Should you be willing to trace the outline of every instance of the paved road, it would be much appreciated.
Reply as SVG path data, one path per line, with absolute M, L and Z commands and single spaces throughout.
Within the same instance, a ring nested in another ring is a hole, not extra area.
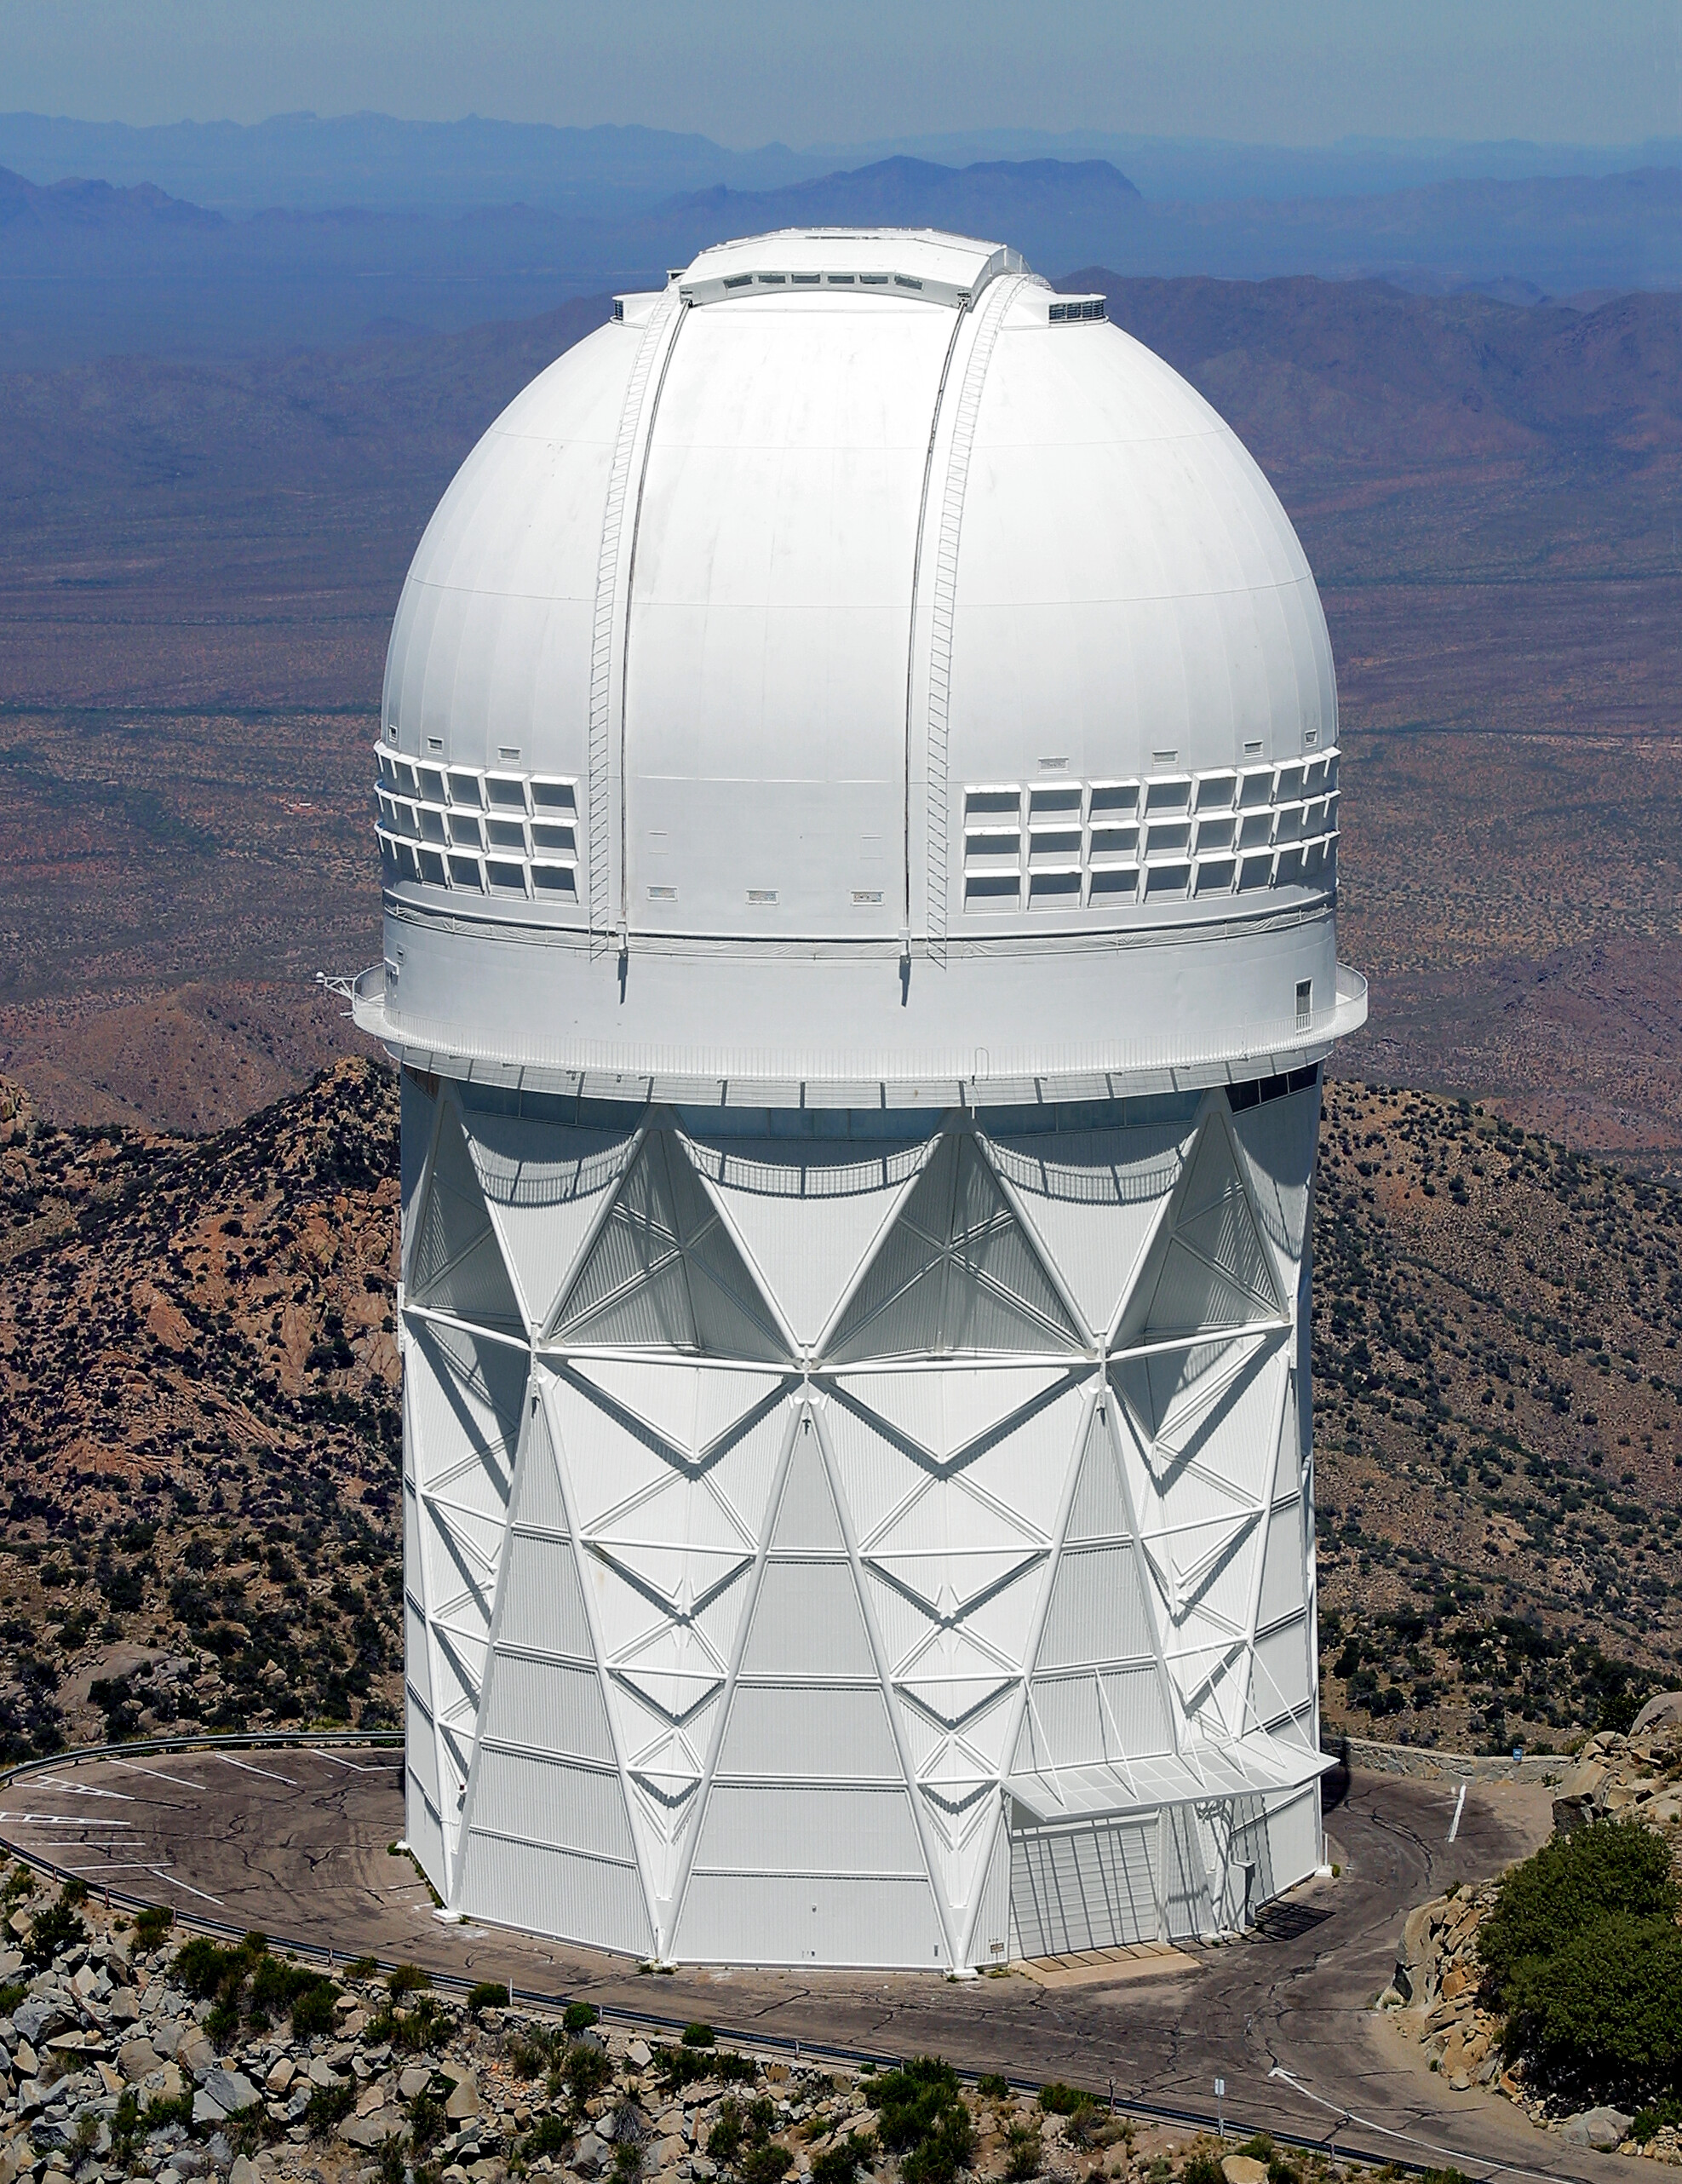
M 640 2011 L 881 2055 L 938 2051 L 963 2067 L 1036 2080 L 1056 2077 L 1214 2119 L 1213 2079 L 1225 2077 L 1229 2120 L 1315 2138 L 1341 2129 L 1341 2141 L 1415 2162 L 1455 2163 L 1472 2175 L 1628 2180 L 1628 2167 L 1535 2130 L 1506 2102 L 1482 2093 L 1453 2095 L 1369 2005 L 1387 1979 L 1405 1911 L 1462 1880 L 1484 1877 L 1533 1848 L 1547 1832 L 1546 1796 L 1501 1785 L 1474 1785 L 1451 1846 L 1452 1788 L 1393 1778 L 1359 1776 L 1327 1825 L 1341 1878 L 1304 1885 L 1245 1941 L 1191 1952 L 1185 1966 L 1164 1974 L 1138 1967 L 1110 1983 L 1045 1988 L 1017 1974 L 961 1984 L 927 1975 L 738 1970 L 640 1976 L 624 1959 L 490 1929 L 440 1925 L 410 1862 L 387 1848 L 402 1830 L 399 1761 L 388 1750 L 290 1748 L 92 1760 L 26 1778 L 0 1794 L 0 1838 L 113 1889 L 298 1944 L 416 1962 L 436 1972 L 508 1979 L 522 1991 L 588 1996 L 610 2009 Z

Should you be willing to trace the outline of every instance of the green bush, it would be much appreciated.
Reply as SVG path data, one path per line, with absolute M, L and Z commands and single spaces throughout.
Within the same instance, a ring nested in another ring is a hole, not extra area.
M 1224 2184 L 1224 2174 L 1220 2161 L 1213 2152 L 1200 2149 L 1193 2153 L 1184 2164 L 1180 2171 L 1180 2184 Z
M 475 1983 L 470 1989 L 466 1999 L 466 2008 L 469 2015 L 477 2019 L 486 2008 L 505 2009 L 510 2005 L 510 1988 L 506 1983 L 494 1980 L 485 1980 Z
M 706 2152 L 717 2163 L 729 2163 L 734 2160 L 741 2147 L 743 2133 L 743 2119 L 738 2105 L 732 2097 L 722 2101 L 709 2138 Z
M 973 2147 L 973 2129 L 954 2069 L 939 2058 L 923 2056 L 876 2078 L 869 2095 L 877 2111 L 881 2144 L 901 2157 L 901 2172 L 906 2184 L 946 2184 L 970 2163 Z
M 681 2037 L 682 2046 L 693 2049 L 709 2049 L 716 2045 L 716 2035 L 711 2025 L 697 2021 L 692 2021 L 685 2026 Z
M 1481 1958 L 1500 1991 L 1521 1963 L 1548 1955 L 1602 1915 L 1616 1912 L 1674 1918 L 1678 1891 L 1671 1878 L 1668 1850 L 1662 1841 L 1636 1822 L 1600 1822 L 1555 1839 L 1504 1877 L 1494 1911 L 1479 1929 Z
M 140 1911 L 135 1918 L 134 1929 L 136 1945 L 142 1951 L 149 1951 L 158 1947 L 174 1925 L 174 1913 L 165 1906 L 149 1905 Z
M 750 2147 L 739 2161 L 739 2172 L 743 2184 L 776 2184 L 793 2165 L 793 2157 L 787 2148 L 768 2141 Z
M 331 2087 L 318 2087 L 312 2093 L 303 2121 L 313 2135 L 324 2136 L 350 2114 L 354 2106 L 359 2089 L 355 2081 Z
M 566 2083 L 573 2097 L 581 2105 L 603 2090 L 613 2076 L 612 2064 L 606 2052 L 583 2042 L 574 2043 L 567 2051 L 563 2066 Z
M 1587 2102 L 1610 2101 L 1637 2108 L 1682 2089 L 1682 1933 L 1675 1924 L 1678 1899 L 1665 1844 L 1635 1822 L 1600 1822 L 1556 1840 L 1507 1876 L 1478 1940 L 1495 1997 L 1507 2018 L 1505 2047 L 1509 2058 L 1522 2058 L 1540 2088 Z
M 977 2080 L 977 2092 L 982 2098 L 998 2101 L 1008 2098 L 1010 2091 L 1008 2082 L 1002 2075 L 996 2073 L 985 2073 Z
M 564 2027 L 567 2033 L 575 2035 L 594 2026 L 600 2020 L 600 2011 L 594 2005 L 584 2001 L 574 2001 L 567 2005 L 563 2020 Z
M 859 2169 L 869 2165 L 875 2152 L 874 2135 L 848 2132 L 812 2158 L 810 2173 L 813 2184 L 852 2184 Z
M 335 2026 L 339 1991 L 330 1980 L 316 1974 L 293 1986 L 289 2005 L 292 2036 L 296 2039 L 311 2038 L 330 2032 Z
M 87 1940 L 87 1928 L 69 1900 L 61 1896 L 37 1916 L 22 1951 L 28 1963 L 37 1970 L 48 1968 L 60 1952 Z
M 536 2159 L 546 2154 L 555 2158 L 564 2156 L 572 2144 L 574 2135 L 571 2127 L 560 2117 L 552 2112 L 543 2115 L 534 2125 L 525 2143 L 524 2152 L 528 2158 Z
M 1635 2107 L 1682 2089 L 1682 1931 L 1668 1918 L 1611 1913 L 1576 1932 L 1550 1956 L 1524 1960 L 1508 1982 L 1509 2043 L 1544 2083 L 1574 2095 L 1611 2099 Z
M 1012 2124 L 1007 2134 L 1006 2146 L 1007 2156 L 1005 2175 L 1010 2184 L 1024 2184 L 1039 2173 L 1042 2155 L 1042 2143 L 1040 2134 L 1030 2124 Z
M 1072 2117 L 1080 2111 L 1097 2105 L 1095 2096 L 1086 2089 L 1073 2088 L 1059 2081 L 1053 2081 L 1042 2086 L 1038 2096 L 1038 2104 L 1043 2112 Z
M 403 1963 L 397 1965 L 387 1976 L 387 1984 L 388 1992 L 394 2001 L 411 1993 L 429 1988 L 432 1985 L 430 1975 L 421 1968 L 410 1963 Z

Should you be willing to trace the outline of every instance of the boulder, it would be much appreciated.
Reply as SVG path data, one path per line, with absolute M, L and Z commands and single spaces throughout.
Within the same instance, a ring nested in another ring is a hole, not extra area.
M 230 2173 L 229 2184 L 260 2184 L 261 2173 L 255 2163 L 243 2153 L 236 2157 Z
M 406 2102 L 413 2100 L 430 2084 L 433 2073 L 431 2066 L 416 2064 L 406 2066 L 400 2073 L 398 2081 L 399 2096 Z
M 1672 1691 L 1656 1694 L 1647 1701 L 1636 1717 L 1631 1731 L 1632 1739 L 1644 1737 L 1657 1730 L 1682 1727 L 1682 1691 Z M 3 1976 L 3 1966 L 0 1964 L 0 1976 Z
M 652 2059 L 651 2049 L 646 2041 L 639 2037 L 634 2038 L 628 2043 L 625 2052 L 625 2059 L 631 2067 L 638 2071 L 646 2071 Z
M 209 2073 L 201 2089 L 215 2105 L 225 2117 L 238 2114 L 257 2104 L 260 2097 L 256 2089 L 244 2072 L 220 2067 Z
M 588 2178 L 593 2178 L 600 2175 L 607 2158 L 607 2148 L 602 2139 L 594 2131 L 586 2131 L 577 2140 L 570 2164 L 577 2173 Z
M 272 2094 L 278 2095 L 284 2093 L 297 2074 L 297 2066 L 290 2056 L 283 2055 L 273 2065 L 265 2079 L 266 2089 Z
M 367 2149 L 378 2149 L 391 2137 L 407 2138 L 410 2126 L 383 2111 L 367 2115 L 353 2116 L 344 2120 L 336 2128 L 336 2136 L 345 2143 Z
M 1569 2143 L 1582 2145 L 1601 2150 L 1614 2150 L 1632 2129 L 1633 2118 L 1610 2106 L 1601 2106 L 1570 2117 L 1560 2128 L 1560 2135 Z
M 118 2066 L 123 2077 L 131 2083 L 137 2083 L 152 2072 L 163 2068 L 164 2060 L 149 2040 L 144 2037 L 135 2037 L 125 2042 L 118 2052 Z
M 121 1987 L 114 1991 L 111 1999 L 109 2013 L 112 2022 L 117 2026 L 132 2024 L 138 2020 L 141 2014 L 139 2003 L 131 1988 Z
M 13 2022 L 20 2036 L 33 2047 L 38 2047 L 68 2021 L 68 2012 L 53 1995 L 32 1993 L 13 2011 Z
M 479 2115 L 480 2100 L 477 2083 L 469 2072 L 461 2076 L 452 2086 L 445 2105 L 446 2118 L 458 2124 Z
M 308 2065 L 307 2076 L 312 2085 L 324 2089 L 333 2089 L 342 2083 L 341 2078 L 326 2057 L 316 2057 Z
M 1233 2153 L 1225 2157 L 1221 2164 L 1222 2174 L 1226 2184 L 1267 2184 L 1267 2169 L 1266 2164 L 1254 2157 L 1240 2153 Z
M 194 2026 L 181 2037 L 175 2051 L 175 2059 L 182 2070 L 201 2083 L 218 2065 L 212 2043 L 199 2027 Z

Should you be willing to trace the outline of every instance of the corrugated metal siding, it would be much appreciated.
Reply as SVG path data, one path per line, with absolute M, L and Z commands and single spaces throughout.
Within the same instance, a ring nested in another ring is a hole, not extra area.
M 492 1698 L 483 1731 L 486 1736 L 534 1753 L 552 1752 L 611 1765 L 615 1757 L 596 1670 L 529 1658 L 499 1647 Z
M 460 1907 L 469 1915 L 514 1928 L 645 1957 L 650 1953 L 655 1939 L 635 1867 L 474 1831 Z
M 685 1961 L 830 1964 L 891 1968 L 921 1962 L 934 1967 L 946 1962 L 940 1924 L 927 1879 L 848 1878 L 837 1877 L 719 1875 L 697 1871 L 692 1878 L 676 1933 L 673 1953 Z
M 1100 1823 L 1071 1828 L 1025 1828 L 1011 1835 L 1011 1913 L 1016 1954 L 1030 1958 L 1129 1945 L 1157 1938 L 1159 1922 L 1154 1852 L 1156 1821 Z
M 697 1871 L 756 1873 L 800 1871 L 924 1877 L 926 1870 L 906 1789 L 841 1785 L 718 1781 L 709 1794 L 696 1859 Z
M 718 1764 L 720 1774 L 904 1781 L 880 1687 L 813 1690 L 810 1687 L 743 1683 L 738 1685 Z
M 522 1650 L 590 1662 L 594 1649 L 571 1548 L 568 1541 L 515 1533 L 508 1543 L 508 1567 L 499 1641 L 500 1648 Z
M 1138 1559 L 1130 1546 L 1065 1548 L 1058 1565 L 1036 1666 L 1048 1670 L 1087 1663 L 1112 1663 L 1154 1658 L 1154 1627 L 1141 1586 Z
M 1282 1891 L 1317 1870 L 1322 1858 L 1322 1836 L 1317 1783 L 1270 1812 L 1266 1821 L 1273 1891 Z
M 875 1670 L 851 1569 L 846 1562 L 769 1562 L 765 1568 L 743 1664 L 746 1675 L 810 1677 L 817 1680 L 875 1678 Z
M 472 1825 L 474 1833 L 485 1832 L 620 1861 L 634 1861 L 634 1852 L 621 1782 L 611 1762 L 599 1769 L 506 1750 L 486 1741 L 481 1746 Z
M 400 1169 L 400 1263 L 405 1269 L 410 1266 L 414 1223 L 435 1113 L 435 1103 L 412 1071 L 405 1067 L 399 1072 Z
M 1317 1082 L 1312 1089 L 1258 1104 L 1232 1116 L 1232 1129 L 1248 1165 L 1251 1187 L 1271 1243 L 1289 1263 L 1300 1259 L 1304 1247 L 1309 1187 L 1317 1147 L 1320 1095 Z
M 1306 1621 L 1299 1618 L 1258 1639 L 1254 1650 L 1259 1686 L 1255 1693 L 1255 1710 L 1264 1722 L 1281 1711 L 1295 1710 L 1311 1697 Z
M 531 1320 L 544 1326 L 600 1211 L 606 1193 L 622 1175 L 635 1137 L 633 1130 L 610 1132 L 549 1126 L 522 1118 L 469 1112 L 463 1118 L 475 1171 L 494 1214 Z
M 1300 1503 L 1295 1500 L 1275 1506 L 1271 1516 L 1263 1570 L 1257 1622 L 1263 1626 L 1276 1623 L 1286 1616 L 1300 1612 L 1305 1606 L 1306 1562 Z
M 1163 1877 L 1163 1905 L 1168 1938 L 1180 1939 L 1208 1932 L 1213 1920 L 1209 1887 L 1194 1816 L 1183 1807 L 1168 1808 L 1166 1821 L 1166 1866 Z

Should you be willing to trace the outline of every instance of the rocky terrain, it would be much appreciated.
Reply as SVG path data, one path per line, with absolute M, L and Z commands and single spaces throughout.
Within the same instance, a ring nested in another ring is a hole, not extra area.
M 13 1946 L 0 1958 L 0 2184 L 106 2184 L 129 2175 L 170 2184 L 505 2184 L 509 2175 L 662 2180 L 662 2184 L 849 2184 L 863 2175 L 885 2184 L 950 2184 L 961 2171 L 984 2179 L 1125 2180 L 1133 2184 L 1291 2184 L 1369 2175 L 1361 2164 L 1290 2153 L 1260 2138 L 1243 2145 L 1112 2114 L 1088 2094 L 1056 2084 L 1033 2095 L 993 2078 L 967 2084 L 937 2060 L 855 2072 L 735 2051 L 703 2025 L 670 2037 L 601 2024 L 589 2004 L 548 2014 L 509 2008 L 508 1990 L 487 1985 L 457 2000 L 430 1992 L 424 1974 L 400 1966 L 381 1980 L 370 1959 L 352 1963 L 338 1979 L 270 1952 L 261 1935 L 232 1945 L 167 1940 L 162 1912 L 127 1917 L 47 1897 L 14 1868 L 7 1888 Z
M 1314 1368 L 1322 1660 L 1326 1720 L 1354 1731 L 1457 1749 L 1564 1750 L 1596 1727 L 1627 1728 L 1647 1693 L 1674 1682 L 1682 1636 L 1682 1201 L 1669 1189 L 1618 1173 L 1466 1102 L 1333 1081 L 1327 1084 L 1314 1227 Z
M 1404 1925 L 1392 1984 L 1379 2000 L 1404 2036 L 1420 2041 L 1453 2092 L 1490 2086 L 1524 2107 L 1534 2121 L 1578 2143 L 1637 2152 L 1682 2167 L 1682 2112 L 1673 2101 L 1635 2115 L 1605 2104 L 1586 2111 L 1532 2080 L 1521 2060 L 1510 2066 L 1502 2049 L 1506 2028 L 1480 1951 L 1481 1929 L 1496 1906 L 1501 1883 L 1494 1880 L 1475 1889 L 1469 1885 L 1413 1910 Z M 1652 1703 L 1634 1734 L 1599 1734 L 1589 1741 L 1556 1789 L 1555 1825 L 1567 1831 L 1608 1817 L 1638 1820 L 1667 1841 L 1674 1870 L 1682 1874 L 1682 1694 L 1669 1694 Z
M 303 1093 L 216 1139 L 194 1140 L 42 1125 L 18 1088 L 0 1089 L 0 1759 L 139 1732 L 336 1722 L 377 1727 L 396 1721 L 401 1675 L 396 1532 L 399 1428 L 394 1330 L 396 1111 L 390 1076 L 368 1064 L 347 1063 Z
M 395 1084 L 383 1066 L 350 1060 L 253 1119 L 208 1140 L 45 1123 L 15 1084 L 0 1090 L 0 1760 L 141 1731 L 395 1722 L 399 1711 Z M 1323 1694 L 1329 1726 L 1457 1749 L 1566 1749 L 1598 1727 L 1626 1728 L 1647 1691 L 1673 1684 L 1681 1646 L 1682 1239 L 1675 1197 L 1452 1100 L 1329 1083 L 1315 1225 L 1315 1351 Z

